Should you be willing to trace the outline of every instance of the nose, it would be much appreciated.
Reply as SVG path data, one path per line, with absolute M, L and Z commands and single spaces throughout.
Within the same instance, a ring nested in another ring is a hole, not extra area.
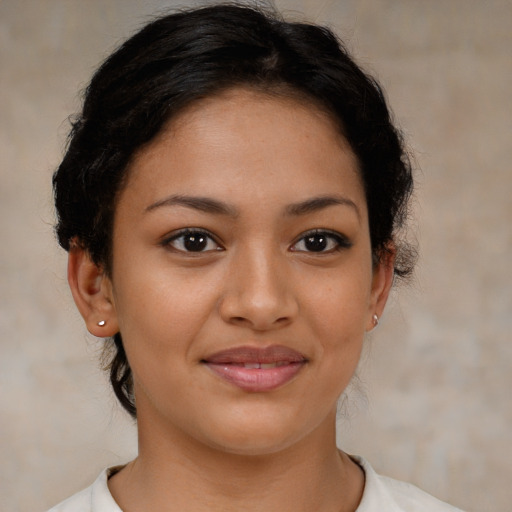
M 286 255 L 277 254 L 277 251 L 249 250 L 233 258 L 224 287 L 224 292 L 220 302 L 220 313 L 223 320 L 229 323 L 247 327 L 255 331 L 265 331 L 281 328 L 291 323 L 296 316 L 299 308 L 287 268 Z

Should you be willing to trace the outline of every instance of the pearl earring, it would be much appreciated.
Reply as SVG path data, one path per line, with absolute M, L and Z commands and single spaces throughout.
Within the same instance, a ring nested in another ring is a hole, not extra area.
M 105 320 L 102 320 L 98 322 L 97 325 L 101 327 L 105 326 L 106 322 Z
M 373 318 L 374 327 L 377 327 L 379 323 L 379 318 L 376 313 L 375 315 L 374 313 Z

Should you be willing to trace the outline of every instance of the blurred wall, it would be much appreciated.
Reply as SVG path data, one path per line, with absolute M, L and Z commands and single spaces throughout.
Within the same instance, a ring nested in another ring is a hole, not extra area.
M 358 60 L 384 83 L 391 105 L 416 155 L 419 186 L 416 201 L 416 225 L 422 254 L 415 283 L 396 292 L 380 327 L 369 341 L 361 373 L 367 401 L 353 397 L 347 417 L 339 421 L 341 447 L 369 458 L 378 471 L 412 482 L 468 511 L 510 512 L 512 464 L 512 295 L 511 291 L 512 153 L 512 2 L 501 0 L 360 0 L 280 0 L 276 5 L 298 19 L 301 11 L 311 20 L 330 24 L 343 37 Z M 134 427 L 116 405 L 96 361 L 102 343 L 87 335 L 67 290 L 65 256 L 53 239 L 50 176 L 59 161 L 68 128 L 67 116 L 79 108 L 78 90 L 84 87 L 97 63 L 155 12 L 177 4 L 170 1 L 102 0 L 1 0 L 0 5 L 0 305 L 0 507 L 2 511 L 41 511 L 90 483 L 103 467 L 126 461 L 136 453 Z

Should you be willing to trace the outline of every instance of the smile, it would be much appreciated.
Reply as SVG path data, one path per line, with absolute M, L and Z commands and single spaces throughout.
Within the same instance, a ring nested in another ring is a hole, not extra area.
M 238 364 L 232 363 L 236 366 L 243 366 L 244 368 L 255 369 L 265 369 L 274 368 L 286 365 L 291 363 L 280 361 L 279 362 L 269 363 L 248 363 Z
M 307 359 L 297 351 L 281 346 L 271 346 L 266 348 L 244 347 L 238 347 L 213 354 L 202 361 L 214 374 L 229 383 L 247 392 L 268 392 L 283 386 L 294 378 L 307 363 Z

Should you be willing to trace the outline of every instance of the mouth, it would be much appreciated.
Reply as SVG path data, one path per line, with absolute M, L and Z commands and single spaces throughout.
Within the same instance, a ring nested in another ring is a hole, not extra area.
M 274 390 L 284 385 L 293 379 L 307 363 L 307 358 L 299 352 L 284 346 L 275 345 L 263 348 L 246 346 L 225 350 L 216 353 L 200 361 L 216 375 L 227 382 L 247 392 L 265 392 Z

